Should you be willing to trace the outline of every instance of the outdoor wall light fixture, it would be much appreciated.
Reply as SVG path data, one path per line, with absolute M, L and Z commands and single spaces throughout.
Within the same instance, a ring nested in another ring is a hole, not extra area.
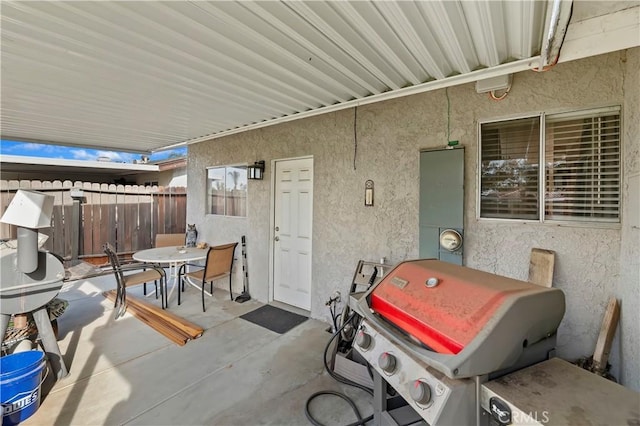
M 253 164 L 254 165 L 250 165 L 246 168 L 248 168 L 248 179 L 258 180 L 262 180 L 263 178 L 265 167 L 265 161 L 258 161 Z
M 365 183 L 365 200 L 364 205 L 367 206 L 373 206 L 374 204 L 374 182 L 371 180 L 367 180 Z

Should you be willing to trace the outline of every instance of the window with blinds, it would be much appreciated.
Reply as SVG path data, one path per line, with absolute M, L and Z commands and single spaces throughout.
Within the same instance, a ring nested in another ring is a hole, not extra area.
M 619 222 L 621 162 L 620 145 L 620 115 L 619 108 L 614 108 L 584 113 L 550 115 L 546 116 L 545 146 L 546 158 L 545 219 L 550 220 L 598 221 Z
M 619 222 L 621 165 L 620 107 L 550 115 L 545 115 L 505 121 L 480 123 L 480 218 L 488 218 L 550 221 L 597 222 Z M 540 185 L 541 175 L 544 183 Z
M 480 203 L 481 217 L 490 218 L 523 219 L 533 220 L 538 219 L 539 210 L 538 201 L 539 164 L 540 150 L 540 116 L 528 118 L 481 124 Z

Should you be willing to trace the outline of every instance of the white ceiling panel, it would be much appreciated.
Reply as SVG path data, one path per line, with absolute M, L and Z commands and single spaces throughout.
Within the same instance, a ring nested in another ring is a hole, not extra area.
M 527 0 L 517 1 L 229 1 L 211 2 L 170 1 L 166 2 L 90 1 L 31 2 L 1 1 L 2 68 L 1 81 L 1 138 L 148 152 L 298 116 L 348 106 L 380 96 L 471 73 L 535 57 L 541 52 L 551 2 Z

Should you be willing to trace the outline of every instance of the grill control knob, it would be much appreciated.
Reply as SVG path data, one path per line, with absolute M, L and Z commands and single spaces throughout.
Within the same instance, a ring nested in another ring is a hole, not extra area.
M 372 340 L 370 335 L 361 329 L 357 334 L 355 340 L 356 340 L 356 344 L 364 350 L 366 350 L 370 348 L 372 344 Z
M 415 402 L 423 405 L 428 404 L 431 399 L 431 390 L 429 385 L 425 382 L 421 380 L 415 380 L 410 386 L 410 395 Z
M 383 371 L 389 374 L 393 373 L 396 367 L 396 357 L 391 354 L 387 352 L 383 352 L 378 359 L 378 364 Z

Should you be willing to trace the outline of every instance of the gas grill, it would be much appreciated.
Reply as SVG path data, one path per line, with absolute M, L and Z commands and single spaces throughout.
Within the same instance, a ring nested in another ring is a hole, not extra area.
M 417 420 L 429 424 L 473 425 L 482 423 L 479 400 L 480 385 L 489 380 L 547 359 L 555 347 L 557 330 L 566 309 L 562 291 L 431 259 L 403 262 L 390 271 L 379 283 L 373 286 L 359 299 L 352 301 L 352 308 L 362 316 L 354 347 L 374 369 L 374 419 L 376 424 L 406 424 Z M 387 383 L 403 398 L 404 404 L 389 406 Z

